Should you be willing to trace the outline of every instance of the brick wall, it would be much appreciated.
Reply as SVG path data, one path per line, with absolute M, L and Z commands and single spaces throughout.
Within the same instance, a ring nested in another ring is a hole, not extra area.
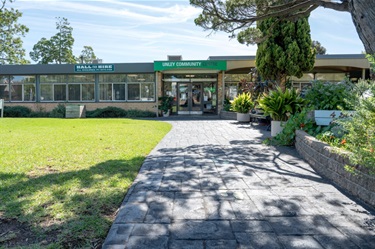
M 365 173 L 366 169 L 359 168 L 355 175 L 345 170 L 344 166 L 350 163 L 347 157 L 334 153 L 333 148 L 309 135 L 303 131 L 297 129 L 296 134 L 296 148 L 299 153 L 317 172 L 330 179 L 336 184 L 350 193 L 355 196 L 374 207 L 375 207 L 375 175 L 369 175 Z
M 148 111 L 155 111 L 156 113 L 156 102 L 115 102 L 111 103 L 107 102 L 98 102 L 92 103 L 94 102 L 81 103 L 83 102 L 77 103 L 72 103 L 68 102 L 70 103 L 63 103 L 61 104 L 67 105 L 71 104 L 78 105 L 76 104 L 84 105 L 86 106 L 86 110 L 90 110 L 88 111 L 94 110 L 98 108 L 104 108 L 110 106 L 114 107 L 118 107 L 127 110 L 134 109 Z M 56 107 L 59 103 L 28 103 L 22 102 L 24 103 L 5 103 L 5 106 L 25 106 L 30 108 L 34 111 L 50 111 Z

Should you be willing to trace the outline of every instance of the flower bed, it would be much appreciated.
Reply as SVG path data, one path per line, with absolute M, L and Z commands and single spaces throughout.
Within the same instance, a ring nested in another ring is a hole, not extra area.
M 301 130 L 296 130 L 296 141 L 295 146 L 300 155 L 319 173 L 330 179 L 336 184 L 350 193 L 355 196 L 374 207 L 375 207 L 375 176 L 366 173 L 366 169 L 358 168 L 354 174 L 347 171 L 344 167 L 349 164 L 349 159 L 334 152 L 333 148 L 327 144 L 320 141 Z

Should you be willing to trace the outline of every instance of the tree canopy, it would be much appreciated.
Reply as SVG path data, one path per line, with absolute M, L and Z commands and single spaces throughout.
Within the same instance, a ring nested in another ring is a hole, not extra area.
M 316 53 L 320 55 L 322 55 L 326 54 L 326 48 L 322 46 L 322 44 L 318 41 L 313 41 L 312 44 L 312 48 L 315 49 Z
M 367 53 L 371 54 L 375 54 L 375 25 L 373 25 L 375 21 L 375 1 L 343 0 L 281 0 L 277 1 L 259 0 L 190 0 L 191 5 L 201 8 L 202 12 L 195 20 L 196 25 L 203 27 L 205 30 L 222 31 L 229 33 L 234 37 L 240 31 L 247 30 L 248 35 L 251 35 L 250 41 L 257 44 L 259 33 L 255 26 L 256 22 L 272 17 L 279 19 L 295 20 L 301 17 L 306 17 L 313 11 L 319 7 L 327 8 L 339 11 L 347 12 L 351 14 L 354 25 Z
M 18 23 L 18 19 L 22 16 L 22 13 L 12 8 L 9 9 L 5 7 L 7 0 L 1 0 L 0 3 L 0 64 L 22 64 L 29 63 L 25 58 L 25 49 L 23 49 L 23 43 L 22 39 L 29 30 L 26 26 Z M 9 0 L 8 2 L 13 2 L 13 0 Z
M 302 77 L 303 72 L 311 70 L 313 68 L 315 60 L 315 52 L 311 45 L 310 26 L 308 22 L 308 17 L 300 18 L 296 21 L 290 21 L 286 20 L 275 22 L 274 18 L 270 18 L 258 22 L 258 26 L 261 32 L 266 32 L 270 29 L 273 29 L 266 38 L 258 44 L 258 47 L 256 57 L 256 67 L 261 76 L 266 80 L 275 80 L 283 89 L 285 86 L 286 80 L 288 76 Z
M 34 45 L 33 50 L 30 54 L 31 59 L 39 63 L 43 64 L 54 63 L 58 64 L 67 63 L 76 63 L 77 59 L 74 57 L 72 49 L 73 49 L 74 39 L 72 33 L 73 29 L 67 19 L 58 17 L 58 21 L 56 23 L 56 29 L 59 31 L 49 39 L 43 38 Z
M 83 50 L 82 50 L 80 55 L 79 57 L 81 61 L 81 63 L 92 63 L 93 60 L 97 59 L 97 58 L 92 47 L 90 46 L 84 46 Z

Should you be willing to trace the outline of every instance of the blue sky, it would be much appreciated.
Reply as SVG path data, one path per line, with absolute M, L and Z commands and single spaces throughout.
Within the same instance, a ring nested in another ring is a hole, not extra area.
M 56 0 L 17 0 L 8 6 L 19 10 L 24 14 L 19 22 L 29 27 L 30 31 L 23 39 L 25 48 L 28 55 L 32 48 L 42 37 L 49 38 L 57 33 L 56 26 L 56 17 L 66 17 L 73 28 L 74 46 L 74 53 L 77 57 L 85 45 L 93 47 L 95 54 L 106 63 L 131 62 L 151 62 L 155 60 L 166 60 L 168 55 L 182 55 L 184 60 L 205 60 L 210 56 L 239 55 L 256 55 L 256 46 L 247 46 L 238 43 L 236 39 L 229 39 L 228 34 L 221 32 L 211 34 L 194 24 L 194 20 L 201 11 L 189 5 L 189 0 L 159 1 L 145 1 L 103 0 L 90 1 Z M 310 15 L 311 34 L 312 39 L 320 42 L 327 50 L 327 54 L 360 54 L 364 49 L 353 25 L 350 14 L 326 9 L 320 8 Z

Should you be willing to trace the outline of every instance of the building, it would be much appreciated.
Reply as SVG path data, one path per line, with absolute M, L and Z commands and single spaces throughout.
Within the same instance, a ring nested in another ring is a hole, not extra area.
M 148 63 L 82 64 L 72 64 L 0 65 L 0 99 L 4 99 L 6 106 L 20 105 L 29 107 L 34 110 L 43 110 L 50 111 L 59 104 L 84 104 L 88 110 L 110 106 L 119 107 L 125 109 L 136 109 L 153 111 L 157 112 L 157 101 L 159 96 L 174 96 L 172 113 L 177 115 L 198 114 L 217 114 L 222 110 L 225 98 L 232 99 L 241 89 L 241 84 L 254 81 L 252 70 L 255 66 L 255 56 L 212 56 L 205 60 L 182 60 L 181 56 L 169 56 L 167 61 L 156 61 Z M 356 82 L 359 78 L 369 78 L 370 65 L 364 54 L 353 55 L 317 55 L 314 68 L 311 72 L 306 72 L 301 79 L 290 78 L 295 87 L 301 88 L 312 80 L 317 79 L 334 82 L 341 81 L 345 76 Z

